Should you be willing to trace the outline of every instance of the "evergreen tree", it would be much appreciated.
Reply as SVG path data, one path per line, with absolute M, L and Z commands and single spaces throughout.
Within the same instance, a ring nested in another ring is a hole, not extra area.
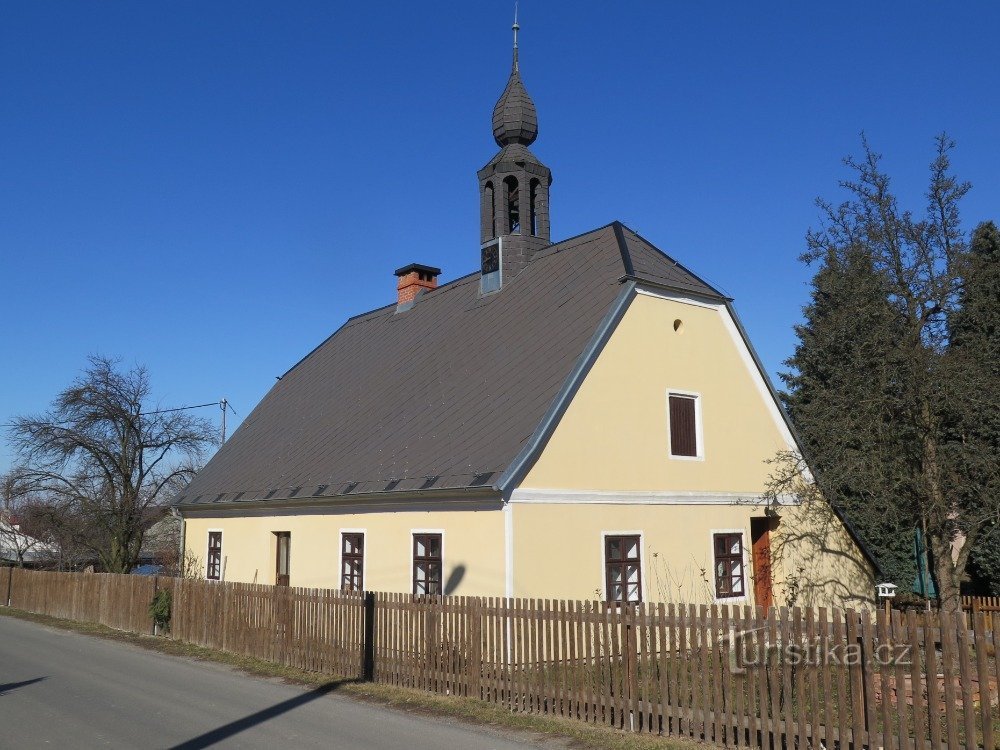
M 912 515 L 896 503 L 905 472 L 898 464 L 900 454 L 895 435 L 900 408 L 895 397 L 899 387 L 895 363 L 888 357 L 903 328 L 897 314 L 887 300 L 886 284 L 874 268 L 871 256 L 860 245 L 841 255 L 830 253 L 814 278 L 810 305 L 804 311 L 805 322 L 795 328 L 799 341 L 794 354 L 785 364 L 794 370 L 781 376 L 789 390 L 782 398 L 795 424 L 810 466 L 818 475 L 827 500 L 842 509 L 881 566 L 884 579 L 908 590 L 915 576 Z M 884 405 L 881 418 L 874 422 L 868 409 L 859 409 L 857 404 L 871 402 L 875 397 Z
M 1000 494 L 997 478 L 997 465 L 1000 455 L 1000 410 L 995 402 L 1000 389 L 1000 231 L 993 222 L 983 222 L 974 231 L 963 275 L 960 306 L 953 319 L 950 356 L 957 383 L 962 387 L 959 396 L 965 403 L 956 412 L 968 417 L 963 423 L 957 419 L 953 441 L 957 447 L 957 459 L 968 466 L 966 470 L 982 477 L 982 491 Z M 983 523 L 979 538 L 971 545 L 969 567 L 973 580 L 990 595 L 1000 595 L 1000 519 L 997 506 L 987 503 L 982 507 Z
M 997 391 L 995 321 L 997 298 L 989 263 L 976 259 L 986 251 L 970 252 L 960 223 L 959 204 L 970 186 L 951 175 L 949 156 L 953 144 L 942 134 L 931 166 L 926 208 L 921 217 L 900 208 L 878 156 L 863 139 L 863 158 L 846 160 L 854 179 L 840 183 L 850 197 L 839 205 L 820 201 L 825 224 L 807 235 L 808 248 L 802 259 L 819 266 L 805 323 L 798 330 L 800 343 L 789 364 L 794 370 L 785 379 L 790 391 L 786 400 L 824 495 L 845 509 L 897 584 L 908 589 L 913 569 L 909 561 L 914 529 L 920 528 L 927 543 L 943 608 L 954 612 L 959 607 L 959 588 L 971 550 L 992 528 L 1000 512 L 996 452 Z

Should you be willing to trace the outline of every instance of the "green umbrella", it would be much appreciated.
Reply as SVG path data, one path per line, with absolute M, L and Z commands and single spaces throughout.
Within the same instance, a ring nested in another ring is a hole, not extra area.
M 915 531 L 914 551 L 917 568 L 917 573 L 913 585 L 913 592 L 925 598 L 932 599 L 937 598 L 937 592 L 928 563 L 927 550 L 921 529 L 917 527 Z

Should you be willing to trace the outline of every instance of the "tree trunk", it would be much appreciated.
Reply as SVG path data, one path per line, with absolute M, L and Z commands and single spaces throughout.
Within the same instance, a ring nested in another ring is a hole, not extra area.
M 960 583 L 962 571 L 955 567 L 952 555 L 950 540 L 941 538 L 933 534 L 930 539 L 930 544 L 934 558 L 934 567 L 937 580 L 940 605 L 942 611 L 955 614 L 961 611 L 961 604 Z

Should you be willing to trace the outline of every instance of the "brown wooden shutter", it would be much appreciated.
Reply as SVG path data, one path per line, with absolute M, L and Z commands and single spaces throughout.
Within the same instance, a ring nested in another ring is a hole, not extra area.
M 697 442 L 695 408 L 695 398 L 670 394 L 669 402 L 670 438 L 671 454 L 677 456 L 697 456 Z

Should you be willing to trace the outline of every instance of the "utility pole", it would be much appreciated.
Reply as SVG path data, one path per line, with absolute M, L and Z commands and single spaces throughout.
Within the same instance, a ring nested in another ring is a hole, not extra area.
M 225 443 L 226 437 L 226 416 L 228 405 L 227 399 L 224 396 L 219 403 L 222 413 L 221 420 L 221 441 L 220 445 Z

